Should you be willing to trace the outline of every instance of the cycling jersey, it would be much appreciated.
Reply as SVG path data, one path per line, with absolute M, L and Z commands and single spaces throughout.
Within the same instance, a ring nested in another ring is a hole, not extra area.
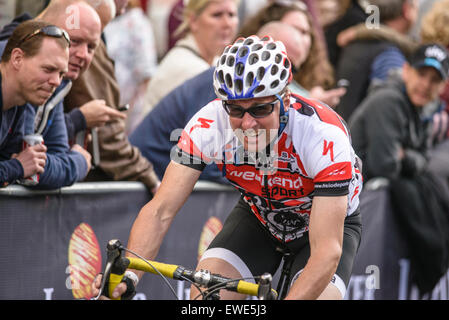
M 214 100 L 201 109 L 189 122 L 183 131 L 172 156 L 173 161 L 201 170 L 209 163 L 215 162 L 232 185 L 236 187 L 261 223 L 279 240 L 289 242 L 302 236 L 308 229 L 313 196 L 338 196 L 347 195 L 348 201 L 347 216 L 353 214 L 359 206 L 359 195 L 362 189 L 362 179 L 357 158 L 352 148 L 349 133 L 343 120 L 328 106 L 292 94 L 287 124 L 277 137 L 263 153 L 253 154 L 244 150 L 242 145 L 231 128 L 228 115 L 222 106 L 221 100 Z

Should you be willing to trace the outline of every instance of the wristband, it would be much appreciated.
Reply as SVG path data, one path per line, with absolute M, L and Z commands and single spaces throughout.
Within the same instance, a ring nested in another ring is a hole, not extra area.
M 125 276 L 130 279 L 133 283 L 135 287 L 136 287 L 139 281 L 139 278 L 138 277 L 133 271 L 127 270 L 124 275 Z

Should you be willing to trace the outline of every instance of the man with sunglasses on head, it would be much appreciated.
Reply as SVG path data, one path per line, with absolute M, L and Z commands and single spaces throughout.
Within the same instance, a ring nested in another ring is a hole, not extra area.
M 48 164 L 47 147 L 41 143 L 23 148 L 24 129 L 27 109 L 26 103 L 42 105 L 49 99 L 59 85 L 68 68 L 69 49 L 70 41 L 64 30 L 44 22 L 31 21 L 23 24 L 15 30 L 7 43 L 2 55 L 0 65 L 0 86 L 1 90 L 0 99 L 0 185 L 4 186 L 20 179 L 27 178 L 35 174 L 43 174 Z
M 340 117 L 328 106 L 292 94 L 286 85 L 292 80 L 291 65 L 282 42 L 274 41 L 269 37 L 252 36 L 245 39 L 241 38 L 226 48 L 218 61 L 213 77 L 213 85 L 218 98 L 205 106 L 187 124 L 178 142 L 178 151 L 166 170 L 161 186 L 152 201 L 143 207 L 132 228 L 128 244 L 130 249 L 150 259 L 154 259 L 171 222 L 191 192 L 201 172 L 207 164 L 215 162 L 229 182 L 238 189 L 242 196 L 228 217 L 222 229 L 202 256 L 197 267 L 231 278 L 254 278 L 266 272 L 274 274 L 284 257 L 291 271 L 285 281 L 292 286 L 286 296 L 281 292 L 281 297 L 287 299 L 343 299 L 349 281 L 353 262 L 361 238 L 361 220 L 359 212 L 359 197 L 362 187 L 362 179 L 357 158 L 351 146 L 349 132 Z M 142 273 L 127 270 L 127 276 L 135 285 Z M 237 294 L 223 291 L 219 294 L 224 299 L 243 298 Z M 114 293 L 122 294 L 127 286 L 120 284 Z M 197 288 L 191 287 L 191 298 L 198 295 Z M 97 277 L 93 287 L 99 288 L 101 277 Z
M 40 20 L 49 22 L 66 30 L 70 37 L 71 41 L 68 70 L 61 84 L 46 104 L 41 106 L 29 105 L 27 113 L 28 117 L 26 129 L 28 133 L 34 132 L 42 134 L 51 158 L 37 188 L 52 189 L 70 185 L 85 178 L 91 167 L 91 155 L 80 145 L 75 143 L 75 137 L 76 133 L 92 127 L 101 126 L 114 119 L 127 117 L 126 115 L 107 106 L 103 100 L 91 100 L 75 110 L 64 114 L 65 97 L 72 88 L 72 82 L 89 68 L 100 39 L 103 20 L 112 19 L 113 11 L 109 5 L 113 0 L 108 1 L 72 0 L 52 0 L 46 9 L 39 14 L 34 20 Z M 7 39 L 15 28 L 25 21 L 32 19 L 29 15 L 24 14 L 5 27 L 0 34 L 0 39 Z M 1 50 L 6 41 L 1 41 L 0 46 Z

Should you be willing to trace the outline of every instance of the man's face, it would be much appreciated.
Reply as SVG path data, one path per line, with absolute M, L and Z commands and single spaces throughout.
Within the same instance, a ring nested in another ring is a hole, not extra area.
M 418 107 L 422 107 L 438 98 L 444 87 L 444 83 L 438 71 L 432 67 L 422 67 L 418 69 L 414 68 L 408 64 L 405 64 L 403 70 L 403 79 L 405 83 L 407 93 L 412 104 Z
M 95 50 L 99 44 L 101 33 L 101 25 L 98 20 L 91 19 L 88 14 L 84 16 L 80 15 L 80 21 L 79 28 L 68 28 L 66 29 L 69 34 L 71 41 L 69 65 L 68 71 L 65 77 L 71 80 L 76 80 L 89 66 L 94 56 Z
M 270 142 L 276 138 L 280 124 L 279 120 L 280 102 L 275 96 L 241 100 L 228 100 L 228 103 L 239 106 L 247 110 L 249 107 L 258 106 L 263 104 L 275 102 L 275 105 L 272 113 L 265 117 L 261 118 L 256 118 L 247 112 L 245 112 L 242 118 L 238 118 L 229 116 L 230 125 L 234 132 L 234 133 L 243 145 L 245 150 L 252 152 L 264 151 Z M 288 107 L 289 99 L 287 95 L 283 98 L 285 111 Z
M 64 75 L 67 71 L 69 58 L 69 48 L 64 49 L 53 39 L 49 37 L 45 37 L 42 42 L 42 46 L 38 54 L 32 57 L 28 57 L 22 56 L 20 67 L 18 70 L 18 78 L 20 91 L 25 101 L 38 106 L 44 104 L 60 84 Z M 21 49 L 13 49 L 18 51 L 14 54 L 20 54 Z

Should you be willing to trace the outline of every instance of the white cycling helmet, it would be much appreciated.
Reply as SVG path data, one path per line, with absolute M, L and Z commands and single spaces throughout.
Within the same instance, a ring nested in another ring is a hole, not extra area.
M 213 79 L 214 89 L 217 97 L 223 100 L 248 99 L 252 98 L 265 97 L 278 94 L 288 85 L 292 78 L 291 64 L 287 56 L 285 47 L 283 43 L 279 41 L 274 41 L 271 37 L 267 36 L 260 39 L 254 35 L 247 38 L 240 38 L 236 40 L 234 44 L 226 47 L 223 53 L 218 60 Z

